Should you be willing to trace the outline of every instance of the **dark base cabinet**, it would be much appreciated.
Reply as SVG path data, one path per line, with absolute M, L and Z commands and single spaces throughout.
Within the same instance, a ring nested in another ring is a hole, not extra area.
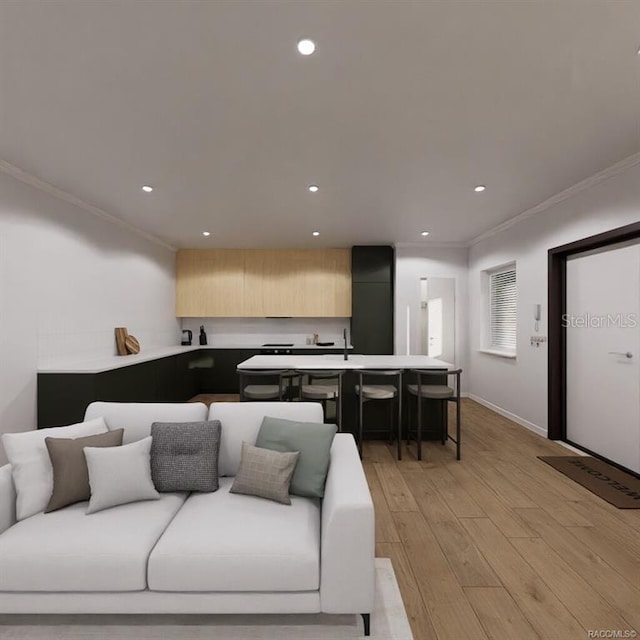
M 82 421 L 86 407 L 93 401 L 144 402 L 175 402 L 186 401 L 198 393 L 200 388 L 200 370 L 196 366 L 202 354 L 198 352 L 190 352 L 98 373 L 38 373 L 38 428 L 64 425 Z

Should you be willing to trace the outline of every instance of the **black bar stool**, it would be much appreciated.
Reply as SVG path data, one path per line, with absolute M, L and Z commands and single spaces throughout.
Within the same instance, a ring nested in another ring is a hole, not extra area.
M 291 375 L 291 372 L 287 370 L 257 370 L 237 369 L 240 382 L 240 401 L 284 401 L 286 392 L 285 379 Z M 260 378 L 260 384 L 247 384 L 245 387 L 245 378 Z M 274 383 L 268 384 L 263 384 L 265 378 L 271 378 Z
M 409 394 L 416 397 L 417 407 L 417 459 L 422 460 L 422 399 L 428 399 L 444 401 L 444 415 L 441 430 L 441 441 L 444 446 L 447 439 L 451 439 L 456 445 L 456 457 L 459 461 L 461 457 L 461 445 L 460 438 L 461 432 L 460 403 L 460 376 L 463 369 L 447 370 L 427 370 L 415 369 L 408 373 L 415 374 L 417 384 L 409 384 L 407 387 Z M 450 436 L 448 431 L 447 402 L 456 402 L 456 438 Z M 441 384 L 442 378 L 446 377 L 455 376 L 454 388 L 445 384 Z M 410 429 L 407 431 L 407 444 L 409 444 Z
M 316 370 L 301 370 L 299 369 L 295 371 L 295 375 L 300 376 L 299 395 L 299 400 L 313 400 L 321 402 L 326 420 L 327 404 L 328 401 L 334 401 L 336 406 L 336 423 L 339 431 L 342 431 L 342 378 L 344 374 L 344 370 L 332 370 L 328 371 Z M 303 376 L 308 377 L 308 384 L 304 384 Z M 320 384 L 315 382 L 320 380 Z
M 358 446 L 361 457 L 362 455 L 363 429 L 363 409 L 365 401 L 378 401 L 383 400 L 393 402 L 397 400 L 398 411 L 397 416 L 397 458 L 401 460 L 402 416 L 402 370 L 358 370 L 359 383 L 355 388 L 355 392 L 358 397 Z M 397 386 L 377 383 L 365 384 L 365 377 L 388 377 L 397 379 Z M 392 441 L 394 426 L 393 414 L 390 410 L 389 440 Z

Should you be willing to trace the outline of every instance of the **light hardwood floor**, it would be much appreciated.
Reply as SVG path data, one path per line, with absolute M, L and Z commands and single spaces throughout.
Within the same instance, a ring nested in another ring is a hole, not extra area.
M 379 441 L 365 442 L 363 462 L 376 509 L 376 556 L 391 557 L 415 640 L 524 640 L 531 639 L 568 640 L 588 638 L 588 631 L 615 630 L 640 632 L 640 510 L 618 510 L 537 459 L 537 455 L 572 455 L 568 449 L 540 437 L 466 398 L 462 404 L 463 434 L 462 461 L 456 461 L 452 444 L 426 443 L 421 463 L 410 449 L 403 448 L 403 461 L 396 461 L 393 447 Z

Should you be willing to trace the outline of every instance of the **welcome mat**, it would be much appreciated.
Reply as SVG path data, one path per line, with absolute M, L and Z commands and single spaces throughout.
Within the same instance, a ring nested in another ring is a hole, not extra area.
M 640 479 L 596 458 L 583 456 L 538 456 L 543 461 L 603 499 L 620 509 L 640 509 Z

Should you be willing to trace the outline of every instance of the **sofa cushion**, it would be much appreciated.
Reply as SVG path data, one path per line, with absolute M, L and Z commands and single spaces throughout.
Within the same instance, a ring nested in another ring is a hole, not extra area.
M 92 514 L 105 509 L 134 502 L 160 499 L 160 493 L 156 490 L 151 477 L 150 454 L 152 438 L 148 437 L 136 442 L 118 447 L 101 448 L 95 447 L 85 447 L 84 451 L 87 464 L 91 494 L 86 514 Z
M 53 471 L 51 461 L 45 443 L 45 437 L 75 438 L 107 432 L 107 427 L 102 417 L 96 417 L 85 422 L 62 427 L 58 427 L 18 433 L 4 434 L 2 439 L 8 459 L 11 465 L 13 478 L 17 493 L 16 510 L 17 519 L 21 520 L 45 510 L 52 494 L 53 486 Z
M 148 573 L 149 589 L 159 591 L 316 591 L 319 587 L 320 525 L 320 505 L 317 499 L 292 496 L 289 506 L 257 498 L 229 493 L 232 478 L 220 478 L 220 490 L 214 493 L 191 495 L 158 542 L 150 556 Z
M 222 432 L 219 462 L 219 475 L 224 476 L 236 476 L 240 460 L 242 442 L 245 441 L 251 444 L 255 444 L 263 419 L 265 415 L 292 420 L 311 422 L 323 422 L 323 411 L 321 403 L 297 402 L 284 402 L 280 403 L 270 402 L 238 402 L 234 403 L 212 403 L 209 410 L 209 420 L 220 420 L 222 427 Z
M 77 438 L 44 438 L 53 469 L 53 491 L 45 512 L 51 512 L 77 502 L 88 500 L 91 493 L 84 447 L 116 447 L 122 444 L 123 429 Z
M 299 451 L 299 457 L 294 471 L 289 490 L 291 494 L 309 497 L 323 498 L 325 485 L 330 459 L 330 449 L 337 430 L 336 425 L 332 424 L 315 423 L 287 420 L 265 416 L 256 441 L 256 446 L 281 452 L 290 451 Z
M 151 457 L 151 471 L 154 484 L 157 490 L 162 492 L 181 491 L 189 491 L 212 492 L 218 490 L 218 462 L 221 432 L 221 426 L 219 421 L 186 423 L 168 423 L 154 422 L 151 429 L 152 438 Z
M 123 445 L 150 436 L 152 422 L 195 422 L 207 420 L 207 406 L 202 403 L 140 403 L 94 402 L 89 405 L 85 413 L 85 420 L 101 416 L 103 417 L 109 430 L 124 428 Z
M 298 451 L 282 452 L 256 447 L 243 441 L 240 466 L 230 491 L 234 493 L 260 497 L 278 502 L 283 504 L 290 505 L 289 488 L 292 476 L 298 460 L 299 455 Z
M 87 502 L 81 502 L 48 514 L 41 513 L 18 523 L 0 535 L 0 591 L 136 591 L 145 589 L 148 557 L 155 544 L 186 498 L 186 494 L 163 494 L 160 500 L 129 504 L 99 512 L 90 516 L 86 516 Z

